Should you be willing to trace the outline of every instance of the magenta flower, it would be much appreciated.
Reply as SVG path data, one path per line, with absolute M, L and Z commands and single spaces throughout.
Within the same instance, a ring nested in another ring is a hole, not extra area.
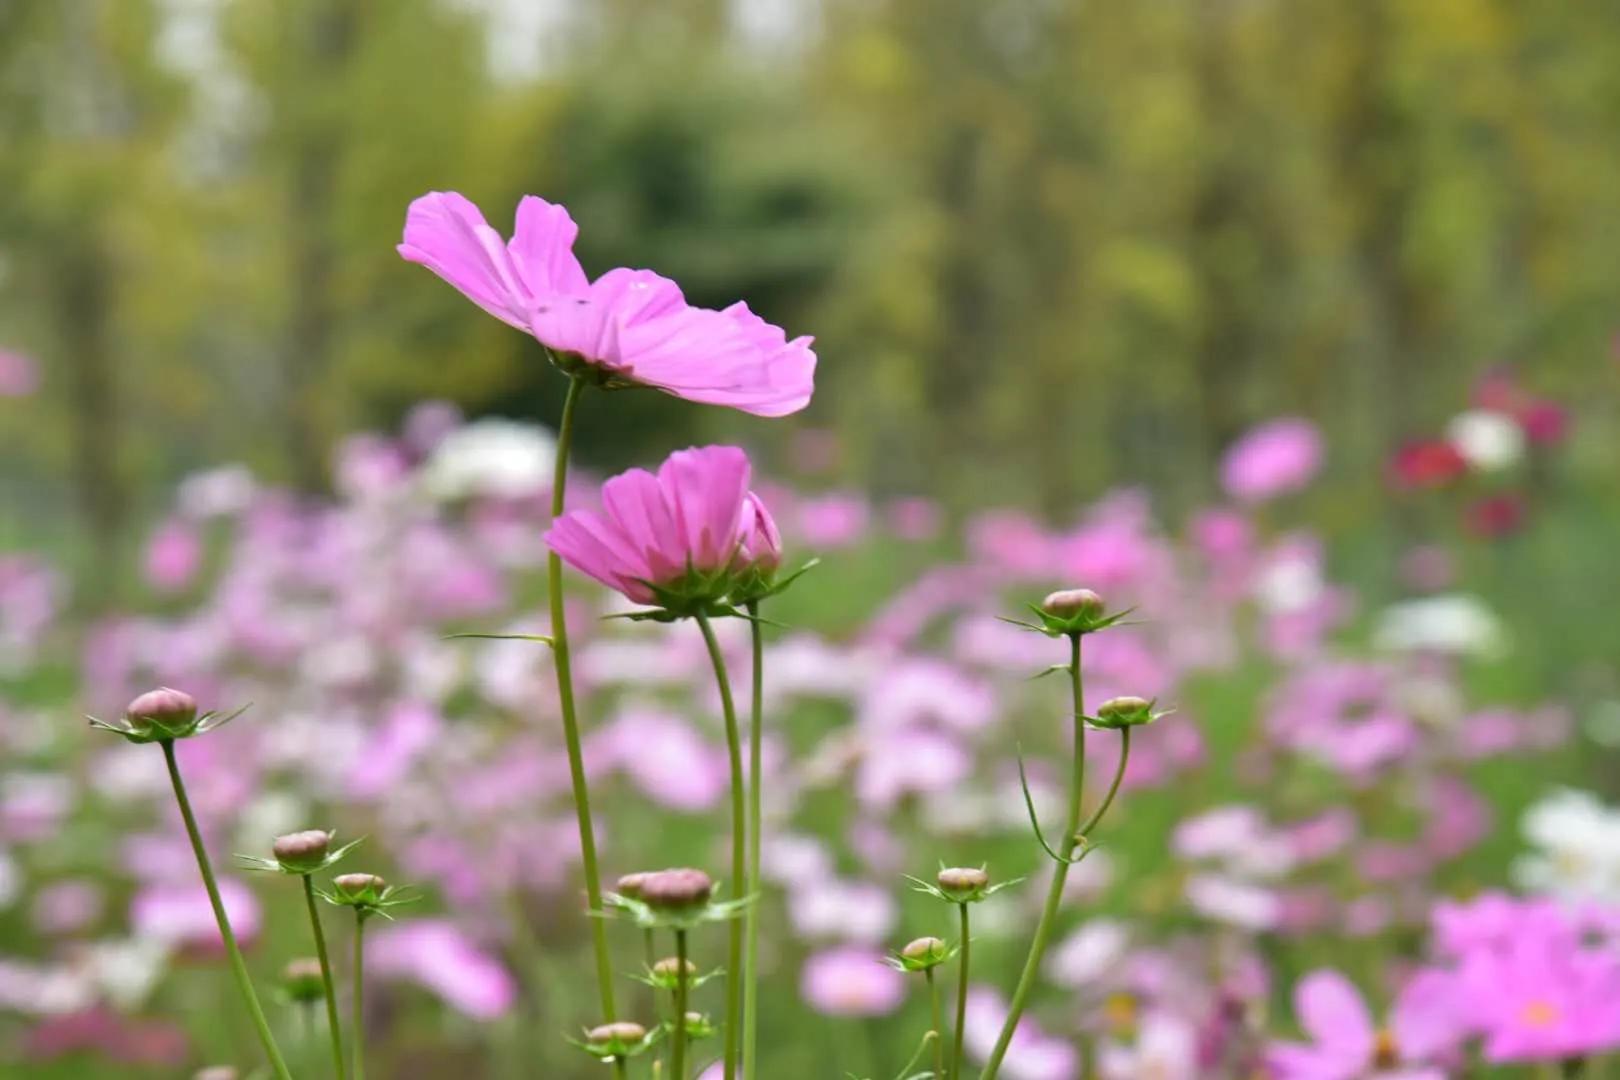
M 514 978 L 497 958 L 479 947 L 446 919 L 427 919 L 386 927 L 376 934 L 370 963 L 372 972 L 380 976 L 413 981 L 430 990 L 463 1015 L 479 1021 L 492 1021 L 506 1014 L 516 1000 L 517 988 Z
M 742 301 L 719 311 L 688 305 L 676 283 L 651 271 L 617 268 L 589 282 L 571 248 L 579 230 L 565 208 L 531 195 L 519 201 L 513 238 L 504 242 L 473 203 L 455 192 L 432 192 L 411 202 L 398 252 L 409 261 L 424 265 L 495 317 L 534 336 L 556 354 L 567 371 L 588 370 L 605 385 L 645 385 L 691 401 L 727 406 L 760 416 L 784 416 L 806 407 L 812 394 L 816 359 L 809 336 L 788 340 L 783 330 L 757 317 Z
M 768 575 L 780 561 L 780 543 L 775 526 L 760 500 L 749 491 L 750 465 L 744 452 L 734 447 L 716 446 L 674 452 L 655 474 L 635 468 L 608 480 L 601 489 L 601 510 L 575 510 L 560 516 L 544 536 L 545 541 L 568 565 L 622 593 L 633 602 L 660 606 L 678 614 L 723 601 L 745 576 L 752 580 L 755 571 Z
M 1391 1030 L 1380 1031 L 1355 987 L 1343 975 L 1331 970 L 1318 970 L 1306 976 L 1295 989 L 1295 1010 L 1310 1043 L 1277 1042 L 1270 1047 L 1266 1058 L 1272 1075 L 1282 1080 L 1443 1080 L 1443 1071 L 1418 1064 L 1416 1050 L 1407 1046 L 1408 1041 L 1430 1052 L 1437 1045 L 1431 1030 L 1445 1021 L 1431 1010 L 1414 1011 L 1410 1019 L 1403 1017 L 1398 1003 Z
M 807 960 L 801 976 L 801 994 L 812 1007 L 825 1015 L 840 1017 L 865 1017 L 888 1015 L 900 1007 L 906 996 L 905 976 L 883 964 L 883 953 L 859 946 L 844 946 L 816 953 Z
M 1317 429 L 1308 421 L 1297 418 L 1284 418 L 1262 424 L 1250 430 L 1226 453 L 1221 466 L 1221 484 L 1230 496 L 1246 503 L 1261 502 L 1302 489 L 1314 478 L 1321 464 L 1322 442 Z

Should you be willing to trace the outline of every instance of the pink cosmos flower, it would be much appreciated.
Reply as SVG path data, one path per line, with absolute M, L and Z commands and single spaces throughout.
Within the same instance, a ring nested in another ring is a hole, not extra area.
M 163 592 L 174 592 L 186 588 L 194 579 L 201 565 L 203 554 L 202 540 L 193 526 L 182 520 L 173 520 L 162 525 L 150 539 L 145 555 L 144 571 L 146 580 L 155 588 Z
M 788 340 L 783 330 L 755 316 L 742 301 L 718 311 L 688 305 L 676 283 L 648 270 L 614 269 L 589 282 L 572 250 L 578 229 L 565 208 L 530 195 L 518 202 L 513 239 L 504 242 L 473 203 L 454 192 L 432 192 L 411 202 L 398 251 L 406 260 L 424 265 L 493 316 L 532 335 L 549 348 L 621 382 L 649 386 L 691 401 L 728 406 L 760 416 L 783 416 L 804 408 L 811 398 L 816 360 L 809 336 Z
M 39 384 L 39 375 L 37 367 L 33 361 L 20 353 L 0 348 L 0 398 L 9 397 L 25 397 L 35 393 Z
M 1267 1057 L 1272 1076 L 1285 1080 L 1444 1080 L 1444 1072 L 1416 1064 L 1405 1045 L 1407 1035 L 1415 1045 L 1433 1045 L 1427 1026 L 1435 1022 L 1432 1013 L 1418 1012 L 1405 1019 L 1398 1008 L 1390 1032 L 1380 1032 L 1356 988 L 1342 975 L 1332 970 L 1318 970 L 1305 977 L 1295 990 L 1295 1009 L 1310 1043 L 1277 1042 L 1270 1047 Z
M 801 994 L 811 1006 L 825 1015 L 840 1017 L 862 1017 L 887 1015 L 900 1007 L 906 995 L 906 976 L 884 965 L 881 952 L 858 946 L 832 948 L 812 955 L 806 962 L 801 977 Z
M 371 946 L 370 965 L 375 975 L 411 980 L 431 990 L 464 1015 L 476 1020 L 495 1020 L 507 1012 L 515 1001 L 517 990 L 514 978 L 498 960 L 481 949 L 446 919 L 418 919 L 385 928 L 377 932 Z
M 1229 449 L 1222 462 L 1221 479 L 1223 487 L 1234 498 L 1246 503 L 1261 502 L 1302 489 L 1314 478 L 1320 466 L 1322 457 L 1322 440 L 1315 426 L 1301 418 L 1283 418 L 1264 423 L 1250 430 Z
M 543 540 L 569 565 L 641 604 L 658 603 L 656 588 L 677 588 L 693 574 L 711 575 L 760 565 L 770 570 L 780 559 L 780 538 L 762 502 L 749 491 L 750 465 L 744 452 L 734 447 L 716 446 L 675 452 L 655 474 L 635 468 L 606 481 L 601 490 L 601 510 L 575 510 L 561 516 L 546 533 Z

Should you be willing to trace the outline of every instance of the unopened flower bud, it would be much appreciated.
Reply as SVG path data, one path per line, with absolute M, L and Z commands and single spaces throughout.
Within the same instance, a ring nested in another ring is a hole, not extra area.
M 190 733 L 197 716 L 198 704 L 192 696 L 182 691 L 164 687 L 141 694 L 129 703 L 125 711 L 125 718 L 130 729 L 140 734 L 153 734 L 163 737 L 181 737 Z
M 1098 707 L 1095 722 L 1097 726 L 1112 729 L 1119 729 L 1151 723 L 1156 717 L 1153 711 L 1153 702 L 1137 696 L 1121 696 L 1107 700 Z
M 929 936 L 915 939 L 902 948 L 899 954 L 899 964 L 890 964 L 905 971 L 918 972 L 926 972 L 950 959 L 953 953 L 949 945 L 940 938 Z
M 386 881 L 378 875 L 367 873 L 349 873 L 336 876 L 333 880 L 335 895 L 339 902 L 355 906 L 375 905 L 381 900 L 387 887 Z
M 238 1070 L 231 1066 L 225 1065 L 205 1067 L 194 1074 L 193 1080 L 238 1080 L 239 1075 Z
M 673 983 L 680 968 L 681 961 L 675 957 L 668 957 L 658 961 L 653 965 L 652 972 L 654 976 Z M 694 978 L 698 971 L 697 965 L 688 959 L 685 963 L 685 971 L 688 979 Z
M 936 937 L 923 937 L 914 940 L 907 944 L 901 951 L 902 956 L 911 960 L 920 960 L 946 948 L 945 941 Z
M 619 1021 L 598 1026 L 588 1031 L 588 1040 L 595 1045 L 609 1045 L 615 1043 L 627 1045 L 641 1042 L 646 1037 L 647 1031 L 642 1025 L 629 1021 Z
M 704 871 L 688 868 L 676 868 L 648 874 L 641 884 L 641 900 L 651 909 L 669 911 L 682 911 L 706 905 L 713 893 L 713 881 Z
M 282 987 L 289 1000 L 300 1003 L 312 1003 L 324 997 L 324 982 L 322 968 L 317 958 L 298 958 L 288 962 L 282 973 Z
M 621 876 L 616 883 L 616 890 L 620 895 L 632 899 L 641 899 L 642 887 L 650 873 L 644 872 L 636 872 Z
M 979 898 L 989 884 L 989 876 L 984 869 L 959 867 L 943 869 L 938 873 L 936 881 L 939 888 L 950 901 L 961 903 Z
M 286 871 L 298 873 L 311 873 L 324 867 L 332 836 L 329 831 L 313 829 L 296 832 L 277 837 L 272 844 L 272 853 Z
M 981 889 L 988 884 L 988 875 L 985 870 L 977 868 L 948 868 L 940 871 L 937 877 L 937 882 L 942 889 L 960 891 Z
M 1070 619 L 1080 616 L 1100 617 L 1104 610 L 1104 601 L 1097 593 L 1089 589 L 1080 588 L 1062 590 L 1051 593 L 1043 600 L 1041 607 L 1047 613 L 1061 618 Z

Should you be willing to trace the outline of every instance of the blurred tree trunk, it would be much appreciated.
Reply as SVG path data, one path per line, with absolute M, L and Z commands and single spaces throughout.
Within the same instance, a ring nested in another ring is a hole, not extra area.
M 92 226 L 81 235 L 66 239 L 59 250 L 51 293 L 62 361 L 69 376 L 76 497 L 88 529 L 93 561 L 81 601 L 93 609 L 112 606 L 121 576 L 116 569 L 127 522 L 128 500 L 121 464 L 122 424 L 116 368 L 113 358 L 109 323 L 114 297 L 109 255 L 97 228 Z
M 328 410 L 321 398 L 322 382 L 332 360 L 334 333 L 333 295 L 335 290 L 334 211 L 337 177 L 343 146 L 338 107 L 321 103 L 322 96 L 339 91 L 341 76 L 350 59 L 359 30 L 360 0 L 338 0 L 310 6 L 294 24 L 294 32 L 306 34 L 306 47 L 296 51 L 309 58 L 305 77 L 315 93 L 307 99 L 309 112 L 294 130 L 288 181 L 290 301 L 284 359 L 285 397 L 282 408 L 295 484 L 304 491 L 320 491 L 327 479 Z

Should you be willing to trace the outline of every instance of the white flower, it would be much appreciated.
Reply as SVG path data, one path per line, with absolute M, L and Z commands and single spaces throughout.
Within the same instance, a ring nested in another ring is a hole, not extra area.
M 1295 557 L 1283 559 L 1268 566 L 1258 575 L 1254 585 L 1256 599 L 1262 608 L 1274 614 L 1286 614 L 1305 610 L 1321 596 L 1325 588 L 1320 569 L 1315 560 Z
M 544 427 L 498 418 L 484 418 L 449 433 L 437 445 L 422 472 L 421 482 L 430 496 L 445 500 L 475 497 L 519 498 L 549 489 L 556 458 L 556 441 Z
M 1528 808 L 1520 824 L 1524 835 L 1537 850 L 1520 857 L 1514 864 L 1513 874 L 1520 887 L 1572 899 L 1620 900 L 1620 810 L 1608 806 L 1591 793 L 1566 788 L 1557 790 Z
M 1212 920 L 1252 931 L 1268 930 L 1276 926 L 1282 913 L 1280 900 L 1272 891 L 1237 879 L 1215 874 L 1199 874 L 1189 878 L 1184 886 L 1185 896 L 1193 910 Z
M 1460 414 L 1451 421 L 1446 430 L 1448 439 L 1471 466 L 1482 471 L 1496 471 L 1508 468 L 1517 463 L 1524 455 L 1524 431 L 1513 419 L 1498 412 L 1486 410 L 1475 410 Z
M 1461 655 L 1498 656 L 1507 650 L 1507 633 L 1500 619 L 1478 598 L 1462 594 L 1449 594 L 1411 600 L 1391 605 L 1381 615 L 1374 633 L 1374 641 L 1378 648 L 1397 652 L 1430 651 Z
M 1114 970 L 1129 946 L 1129 933 L 1125 924 L 1118 920 L 1100 917 L 1089 920 L 1052 949 L 1046 963 L 1047 976 L 1057 985 L 1077 990 L 1095 984 Z

